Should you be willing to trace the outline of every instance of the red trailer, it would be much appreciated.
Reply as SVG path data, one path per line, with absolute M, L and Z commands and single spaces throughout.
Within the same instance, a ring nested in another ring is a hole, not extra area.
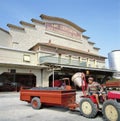
M 116 89 L 120 90 L 120 80 L 115 80 L 115 79 L 111 81 L 107 81 L 104 85 L 105 86 L 108 88 Z
M 43 106 L 46 105 L 57 106 L 61 106 L 71 108 L 71 105 L 74 105 L 76 100 L 76 90 L 73 89 L 69 90 L 68 90 L 61 88 L 53 87 L 55 88 L 49 87 L 33 87 L 35 88 L 27 89 L 21 89 L 20 94 L 20 100 L 25 101 L 29 103 L 31 103 L 32 107 L 35 109 L 40 109 L 42 105 Z

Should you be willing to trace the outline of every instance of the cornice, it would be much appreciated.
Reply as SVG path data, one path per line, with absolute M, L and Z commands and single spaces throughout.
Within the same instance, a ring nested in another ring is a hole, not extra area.
M 32 18 L 31 21 L 35 23 L 41 24 L 45 24 L 45 22 Z
M 78 26 L 72 22 L 63 18 L 55 17 L 49 16 L 42 14 L 40 15 L 41 19 L 46 20 L 57 21 L 62 22 L 71 26 L 75 28 L 79 31 L 81 32 L 85 32 L 86 30 Z
M 44 46 L 51 47 L 55 48 L 62 49 L 75 52 L 83 54 L 89 55 L 92 56 L 90 55 L 97 57 L 103 58 L 106 59 L 106 57 L 99 55 L 95 55 L 97 54 L 90 53 L 76 49 L 71 48 L 62 46 L 60 45 L 58 45 L 50 43 L 38 43 L 31 48 L 28 50 L 32 50 L 32 48 L 39 46 Z
M 24 28 L 22 27 L 11 24 L 7 24 L 8 27 L 11 28 L 22 30 L 24 30 Z
M 24 21 L 20 21 L 20 24 L 23 25 L 31 27 L 35 27 L 35 25 Z
M 87 42 L 94 45 L 96 43 L 89 41 Z
M 0 30 L 1 30 L 7 33 L 8 34 L 10 34 L 8 31 L 2 28 L 0 28 Z
M 81 35 L 85 38 L 88 39 L 89 39 L 91 38 L 85 35 Z
M 95 48 L 93 49 L 100 50 L 100 48 L 96 47 L 92 47 Z

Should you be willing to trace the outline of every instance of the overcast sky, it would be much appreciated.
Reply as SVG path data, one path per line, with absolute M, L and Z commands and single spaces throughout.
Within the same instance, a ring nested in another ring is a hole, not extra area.
M 89 41 L 91 41 L 96 42 L 95 47 L 101 48 L 99 52 L 100 55 L 105 56 L 107 57 L 109 52 L 113 50 L 120 50 L 120 0 L 0 0 L 0 28 L 2 28 L 6 30 L 10 30 L 9 29 L 6 25 L 9 23 L 14 24 L 20 26 L 19 21 L 24 20 L 22 21 L 30 22 L 31 24 L 31 19 L 33 18 L 41 20 L 40 19 L 39 15 L 44 14 L 51 16 L 54 16 L 67 19 L 68 20 L 72 22 L 85 29 L 87 31 L 83 33 L 83 34 L 90 37 Z

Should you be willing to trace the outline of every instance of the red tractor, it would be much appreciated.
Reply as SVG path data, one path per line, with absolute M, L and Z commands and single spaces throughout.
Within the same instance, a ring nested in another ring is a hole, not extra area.
M 86 92 L 87 82 L 86 84 L 85 75 L 83 73 L 79 73 L 79 72 L 77 73 L 72 76 L 72 80 L 77 86 L 82 87 L 83 95 L 84 96 L 81 96 L 80 104 L 79 105 L 81 114 L 86 117 L 88 118 L 92 118 L 95 117 L 98 111 L 102 111 L 104 118 L 108 121 L 120 121 L 120 91 L 108 91 L 104 92 L 106 93 L 106 100 L 103 99 L 103 96 L 99 96 L 99 99 L 100 103 L 102 106 L 103 107 L 99 108 L 97 101 L 94 95 L 87 95 Z

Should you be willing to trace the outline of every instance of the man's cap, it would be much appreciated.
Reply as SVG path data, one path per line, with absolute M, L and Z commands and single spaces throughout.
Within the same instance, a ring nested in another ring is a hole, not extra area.
M 92 80 L 95 79 L 91 76 L 88 77 L 89 80 Z

